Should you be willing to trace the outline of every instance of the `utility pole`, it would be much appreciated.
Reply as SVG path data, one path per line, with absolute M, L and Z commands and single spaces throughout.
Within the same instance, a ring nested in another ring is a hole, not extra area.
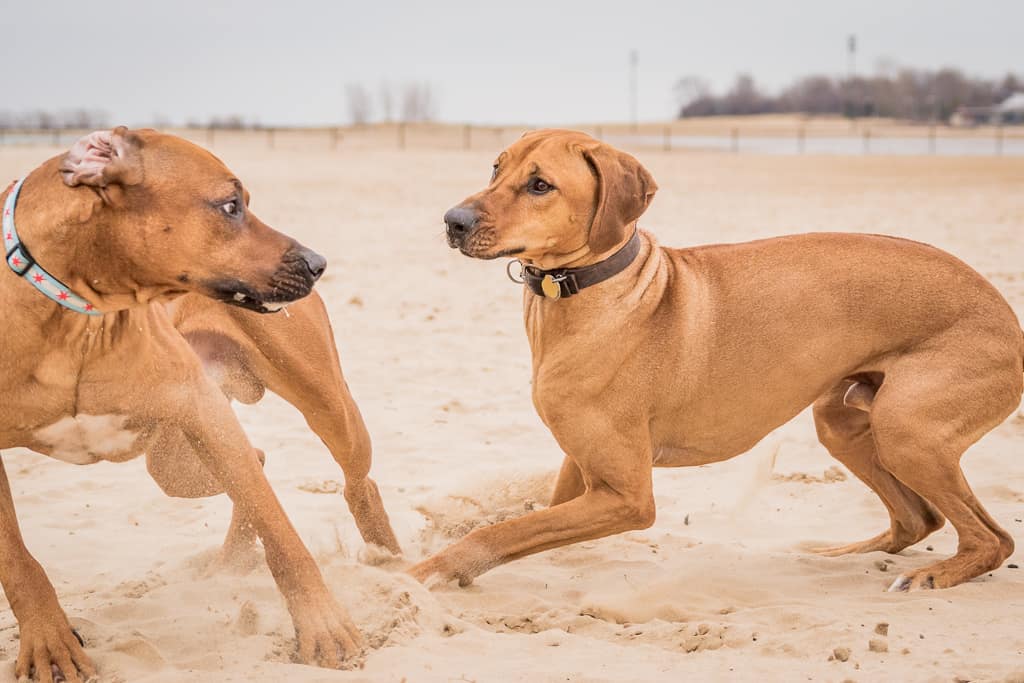
M 855 122 L 860 110 L 860 99 L 858 95 L 855 91 L 854 79 L 856 74 L 856 60 L 857 40 L 855 34 L 849 34 L 847 40 L 847 58 L 848 56 L 846 89 L 848 98 L 847 103 L 847 115 Z
M 856 35 L 850 34 L 847 41 L 848 61 L 848 78 L 853 79 L 855 75 L 857 42 Z
M 631 132 L 635 134 L 638 128 L 638 50 L 632 49 L 629 55 L 629 76 L 630 98 L 630 110 Z

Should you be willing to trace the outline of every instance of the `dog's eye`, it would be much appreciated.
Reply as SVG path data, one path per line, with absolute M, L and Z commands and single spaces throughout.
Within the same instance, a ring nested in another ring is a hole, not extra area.
M 230 217 L 235 218 L 241 214 L 241 204 L 236 200 L 232 200 L 221 205 L 221 210 Z
M 492 168 L 491 182 L 492 182 L 496 179 L 498 172 L 498 166 L 496 163 Z
M 554 189 L 554 186 L 547 182 L 538 178 L 532 178 L 527 185 L 527 190 L 531 193 L 537 195 L 542 195 L 547 193 Z

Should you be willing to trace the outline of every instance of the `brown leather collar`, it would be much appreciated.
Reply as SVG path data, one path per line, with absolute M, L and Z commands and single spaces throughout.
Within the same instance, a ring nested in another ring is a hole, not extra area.
M 604 281 L 623 271 L 634 261 L 640 250 L 639 231 L 634 231 L 633 235 L 625 245 L 607 259 L 584 267 L 544 270 L 525 264 L 522 273 L 523 280 L 534 294 L 551 299 L 557 299 L 571 296 L 586 288 Z

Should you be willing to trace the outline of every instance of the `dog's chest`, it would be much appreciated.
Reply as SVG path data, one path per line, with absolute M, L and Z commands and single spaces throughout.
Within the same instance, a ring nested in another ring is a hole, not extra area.
M 33 437 L 44 452 L 48 455 L 73 464 L 89 464 L 102 460 L 122 460 L 136 455 L 138 451 L 135 445 L 139 437 L 139 433 L 125 428 L 126 417 L 122 415 L 99 415 L 79 414 L 75 416 L 67 416 L 34 432 Z

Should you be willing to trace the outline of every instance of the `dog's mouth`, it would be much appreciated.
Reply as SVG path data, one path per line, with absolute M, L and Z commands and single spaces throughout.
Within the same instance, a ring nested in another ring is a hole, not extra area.
M 302 298 L 309 293 L 311 287 L 302 292 L 299 288 L 285 292 L 276 287 L 273 292 L 265 293 L 258 292 L 241 281 L 221 281 L 210 285 L 210 297 L 227 304 L 263 314 L 278 312 L 290 303 Z
M 479 250 L 468 248 L 464 245 L 458 247 L 460 252 L 465 255 L 474 258 L 485 260 L 491 260 L 506 257 L 515 256 L 526 251 L 526 247 L 520 247 L 503 249 L 492 253 L 481 253 Z
M 454 236 L 450 231 L 447 236 L 450 247 L 458 249 L 462 254 L 476 259 L 489 260 L 517 255 L 526 251 L 526 247 L 522 246 L 500 249 L 493 252 L 495 239 L 494 231 L 488 227 L 480 227 L 465 236 Z

